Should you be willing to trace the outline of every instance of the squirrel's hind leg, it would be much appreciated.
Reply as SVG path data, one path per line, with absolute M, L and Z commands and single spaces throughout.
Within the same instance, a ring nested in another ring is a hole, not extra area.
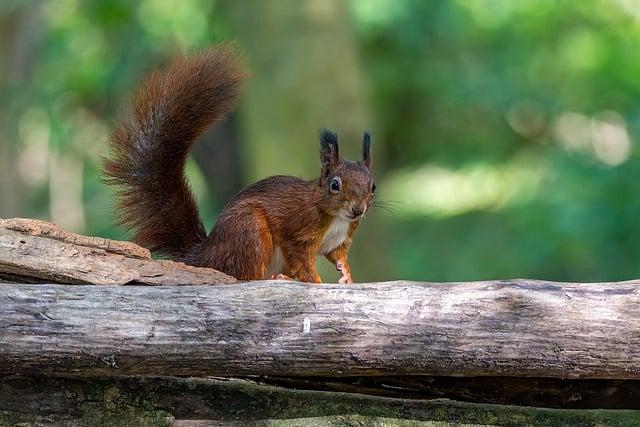
M 298 281 L 314 283 L 321 283 L 321 278 L 317 272 L 316 267 L 316 261 L 315 248 L 306 244 L 301 244 L 299 245 L 289 245 L 285 248 L 283 248 L 283 252 L 285 259 L 285 269 L 284 274 Z
M 240 280 L 260 280 L 265 279 L 274 250 L 271 233 L 263 214 L 258 209 L 242 215 L 242 219 L 230 212 L 218 220 L 211 237 L 215 241 L 213 253 L 213 263 L 212 267 L 231 275 Z

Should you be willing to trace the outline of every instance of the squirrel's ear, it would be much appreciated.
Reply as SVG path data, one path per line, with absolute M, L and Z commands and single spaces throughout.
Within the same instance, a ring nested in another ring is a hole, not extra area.
M 320 153 L 323 169 L 328 171 L 332 166 L 336 166 L 339 162 L 339 151 L 337 134 L 326 129 L 323 129 L 320 133 Z
M 366 168 L 369 169 L 371 165 L 371 158 L 370 139 L 370 135 L 369 133 L 365 131 L 363 139 L 363 163 Z

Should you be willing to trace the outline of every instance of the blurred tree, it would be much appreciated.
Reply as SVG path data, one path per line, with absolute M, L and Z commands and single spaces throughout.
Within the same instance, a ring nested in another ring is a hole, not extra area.
M 218 210 L 237 192 L 243 187 L 245 173 L 240 156 L 240 142 L 238 138 L 238 134 L 236 114 L 232 113 L 224 122 L 218 124 L 203 135 L 200 141 L 193 148 L 192 155 L 203 174 L 210 197 Z
M 352 32 L 349 11 L 344 2 L 339 0 L 311 0 L 302 2 L 297 0 L 246 2 L 229 0 L 222 3 L 222 11 L 230 18 L 240 44 L 246 54 L 252 74 L 244 91 L 240 115 L 243 156 L 248 174 L 246 180 L 251 181 L 275 174 L 289 174 L 308 177 L 315 177 L 319 170 L 317 154 L 319 128 L 325 126 L 338 131 L 347 152 L 355 152 L 354 146 L 360 147 L 363 129 L 371 124 L 368 112 L 363 79 L 358 60 L 358 54 Z
M 40 9 L 37 5 L 27 3 L 21 4 L 16 4 L 0 15 L 0 172 L 0 217 L 18 216 L 23 210 L 23 192 L 19 172 L 16 167 L 18 151 L 17 142 L 17 124 L 15 118 L 25 94 L 20 92 L 29 89 L 22 85 L 31 77 L 42 32 Z M 10 3 L 5 6 L 11 7 Z

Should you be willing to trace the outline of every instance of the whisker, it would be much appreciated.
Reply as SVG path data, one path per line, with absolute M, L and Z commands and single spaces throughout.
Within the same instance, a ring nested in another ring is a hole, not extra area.
M 400 205 L 402 202 L 395 200 L 376 199 L 373 202 L 373 203 L 389 205 Z
M 398 208 L 401 204 L 402 203 L 398 201 L 384 200 L 375 200 L 372 202 L 372 206 L 383 207 Z
M 390 209 L 395 210 L 399 208 L 400 207 L 396 205 L 386 204 L 372 204 L 371 206 L 384 209 Z
M 391 214 L 395 214 L 398 210 L 398 206 L 386 204 L 384 203 L 377 203 L 375 202 L 370 205 L 370 207 L 380 209 L 386 212 Z

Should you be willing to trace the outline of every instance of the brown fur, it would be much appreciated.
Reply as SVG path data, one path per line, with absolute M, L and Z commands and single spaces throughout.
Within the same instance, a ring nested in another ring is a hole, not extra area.
M 373 196 L 368 134 L 363 145 L 363 161 L 357 162 L 344 161 L 339 157 L 337 135 L 327 131 L 321 134 L 322 172 L 318 179 L 309 181 L 287 176 L 272 176 L 247 187 L 231 199 L 221 213 L 210 234 L 206 235 L 184 175 L 184 163 L 193 142 L 206 128 L 226 114 L 233 106 L 243 74 L 234 53 L 226 48 L 214 48 L 189 58 L 179 58 L 165 70 L 154 73 L 144 82 L 134 97 L 132 116 L 116 126 L 112 139 L 112 156 L 104 163 L 108 182 L 120 185 L 119 208 L 121 222 L 135 231 L 134 241 L 151 249 L 192 265 L 212 267 L 243 280 L 263 279 L 277 250 L 281 251 L 284 259 L 283 274 L 299 281 L 321 282 L 315 264 L 321 243 L 333 220 L 340 217 L 350 220 L 346 239 L 324 255 L 342 271 L 341 282 L 352 283 L 347 257 L 352 235 L 359 223 L 360 215 L 368 206 Z M 337 177 L 342 183 L 340 191 L 331 191 L 331 181 Z

